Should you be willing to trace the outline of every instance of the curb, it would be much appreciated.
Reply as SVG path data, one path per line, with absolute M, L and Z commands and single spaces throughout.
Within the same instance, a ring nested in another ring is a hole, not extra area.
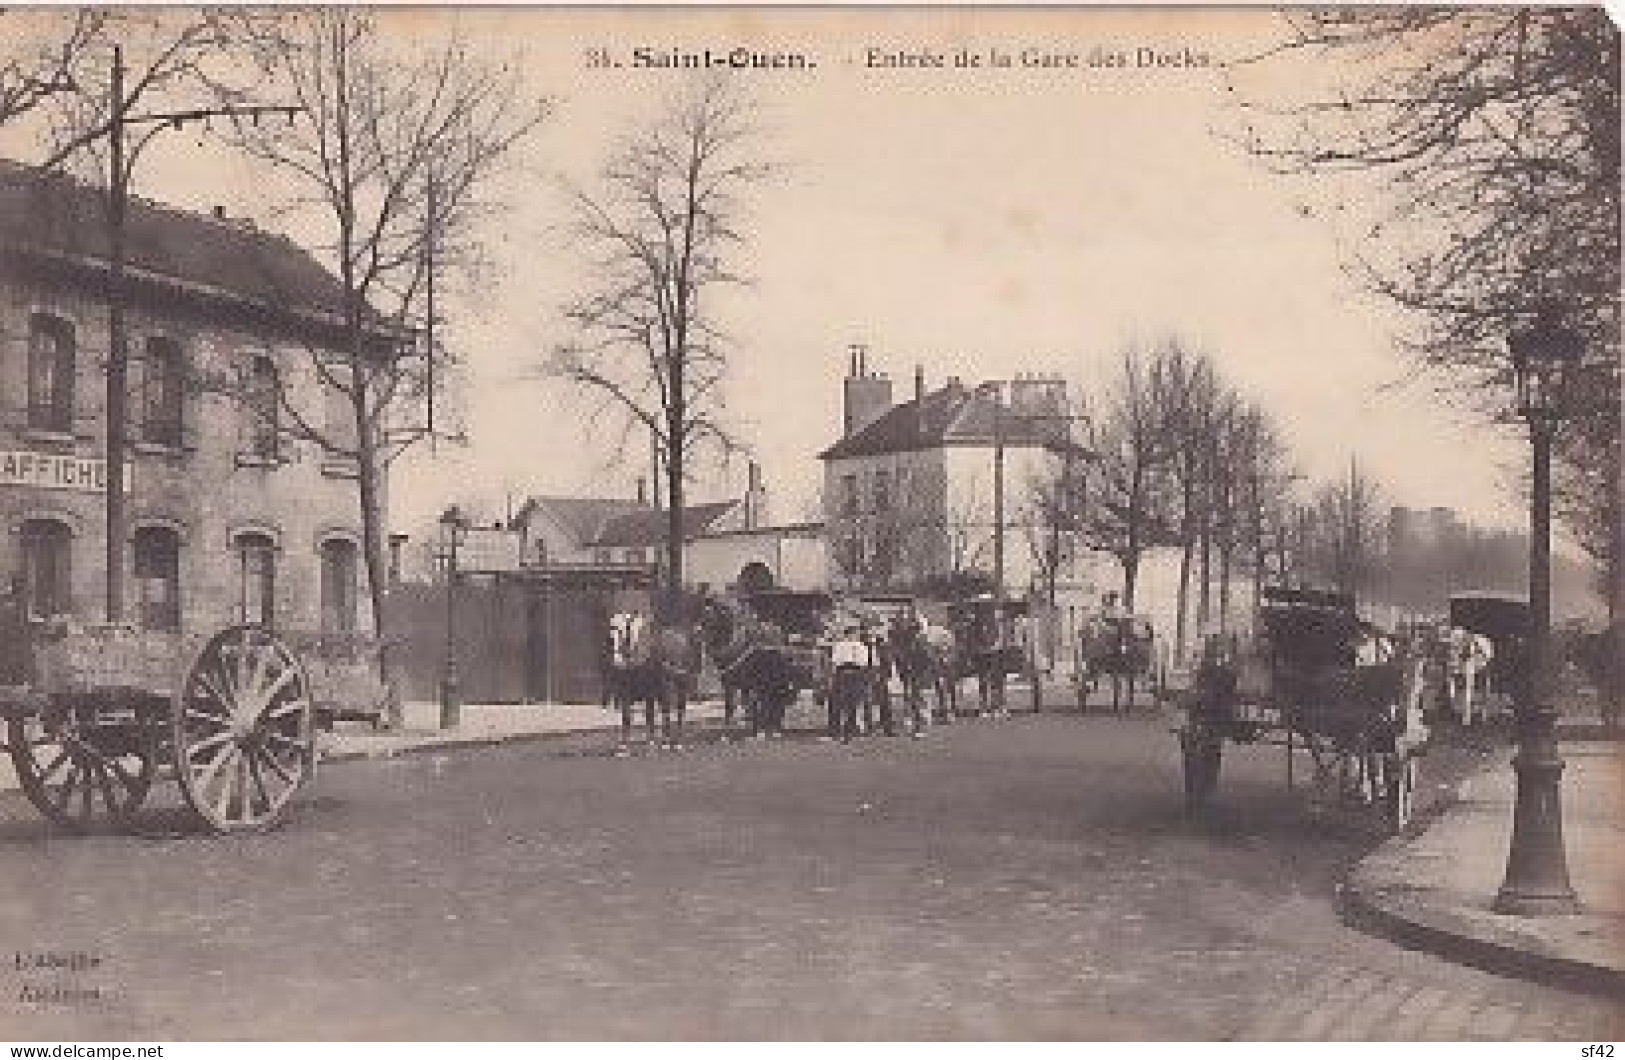
M 1391 856 L 1416 842 L 1417 834 L 1392 838 L 1360 859 L 1337 888 L 1344 923 L 1408 948 L 1426 951 L 1455 962 L 1495 973 L 1602 996 L 1625 999 L 1625 965 L 1610 965 L 1552 952 L 1544 952 L 1492 934 L 1443 905 L 1429 902 L 1423 889 L 1400 884 L 1387 884 L 1366 877 L 1377 875 L 1367 868 L 1367 862 L 1385 855 Z M 1439 815 L 1449 812 L 1470 779 L 1459 781 Z
M 590 735 L 616 732 L 619 726 L 615 723 L 587 728 L 526 731 L 475 736 L 464 738 L 416 743 L 406 742 L 396 746 L 384 746 L 372 749 L 355 749 L 321 752 L 318 762 L 323 765 L 340 762 L 390 759 L 407 755 L 437 752 L 454 752 L 494 747 L 507 744 L 559 740 Z M 720 727 L 716 719 L 700 719 L 688 723 L 686 727 L 692 730 L 707 731 Z

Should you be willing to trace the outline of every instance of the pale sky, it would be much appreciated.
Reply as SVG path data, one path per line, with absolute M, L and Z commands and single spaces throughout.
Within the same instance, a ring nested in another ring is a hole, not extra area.
M 865 50 L 1039 49 L 1087 58 L 1093 49 L 1205 52 L 1216 62 L 1248 50 L 1273 30 L 1267 11 L 1167 10 L 566 10 L 382 11 L 383 23 L 401 33 L 457 23 L 483 48 L 516 58 L 536 91 L 558 97 L 558 109 L 527 147 L 508 215 L 490 240 L 497 282 L 475 302 L 449 305 L 450 336 L 470 361 L 471 446 L 410 458 L 393 482 L 396 525 L 417 530 L 446 502 L 484 495 L 498 514 L 505 493 L 629 495 L 647 460 L 607 467 L 612 432 L 582 423 L 580 397 L 535 378 L 536 365 L 563 334 L 556 309 L 579 278 L 551 177 L 586 180 L 617 138 L 654 113 L 687 72 L 630 68 L 633 47 L 783 48 L 813 57 L 816 70 L 751 71 L 771 133 L 762 146 L 786 171 L 755 196 L 745 268 L 757 282 L 727 306 L 738 350 L 730 401 L 763 466 L 777 518 L 799 519 L 822 475 L 815 454 L 835 439 L 848 343 L 867 343 L 871 367 L 890 372 L 900 400 L 910 396 L 917 362 L 933 387 L 951 373 L 972 381 L 1034 370 L 1092 383 L 1123 342 L 1179 335 L 1212 352 L 1230 382 L 1274 413 L 1304 468 L 1318 479 L 1340 475 L 1354 456 L 1398 504 L 1452 507 L 1481 525 L 1519 527 L 1523 510 L 1502 485 L 1525 446 L 1514 436 L 1469 426 L 1420 388 L 1383 390 L 1405 370 L 1391 348 L 1392 319 L 1342 271 L 1343 250 L 1325 222 L 1297 210 L 1294 187 L 1269 174 L 1216 134 L 1236 127 L 1215 69 L 865 69 Z M 179 205 L 253 214 L 261 204 L 239 166 L 205 164 L 184 135 L 152 155 L 137 191 Z M 627 62 L 622 70 L 586 70 L 589 47 L 606 47 Z M 697 494 L 737 493 L 745 473 L 739 465 Z

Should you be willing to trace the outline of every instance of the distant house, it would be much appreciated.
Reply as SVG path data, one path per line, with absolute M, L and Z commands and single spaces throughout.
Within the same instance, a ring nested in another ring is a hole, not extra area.
M 855 347 L 844 387 L 843 434 L 819 455 L 824 464 L 824 510 L 833 580 L 838 588 L 871 589 L 905 588 L 966 576 L 990 579 L 994 571 L 995 523 L 994 484 L 998 450 L 1002 448 L 1005 591 L 1023 596 L 1034 583 L 1041 520 L 1035 518 L 1035 491 L 1056 480 L 1068 452 L 1063 383 L 1058 378 L 1033 376 L 968 388 L 956 377 L 930 392 L 917 369 L 913 399 L 894 405 L 890 378 L 868 371 L 864 349 Z
M 536 568 L 658 568 L 663 564 L 669 513 L 640 499 L 564 497 L 532 497 L 516 512 L 509 529 L 519 535 L 522 566 Z M 683 538 L 690 543 L 709 536 L 760 531 L 765 511 L 765 490 L 753 465 L 749 487 L 743 497 L 685 507 L 682 518 Z M 692 584 L 710 579 L 695 579 L 691 573 L 687 580 Z

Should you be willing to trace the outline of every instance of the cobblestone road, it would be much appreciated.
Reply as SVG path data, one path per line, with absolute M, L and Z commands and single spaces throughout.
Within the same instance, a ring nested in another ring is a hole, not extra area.
M 27 974 L 7 965 L 0 1038 L 251 1039 L 600 1037 L 1306 1039 L 1367 1038 L 1606 1040 L 1623 1036 L 1616 1003 L 1476 972 L 1347 929 L 1336 916 L 1335 882 L 1375 837 L 1353 822 L 1313 822 L 1284 785 L 1278 749 L 1230 752 L 1215 814 L 1202 824 L 1183 817 L 1173 739 L 1153 718 L 1049 716 L 961 724 L 920 741 L 875 739 L 844 747 L 794 738 L 778 744 L 706 745 L 680 754 L 611 760 L 601 737 L 329 766 L 288 827 L 271 836 L 228 839 L 176 836 L 160 811 L 144 836 L 49 839 L 25 803 L 0 798 L 0 937 L 11 951 L 88 952 L 103 963 L 78 975 Z M 21 989 L 55 984 L 102 991 L 101 1000 L 23 1005 Z

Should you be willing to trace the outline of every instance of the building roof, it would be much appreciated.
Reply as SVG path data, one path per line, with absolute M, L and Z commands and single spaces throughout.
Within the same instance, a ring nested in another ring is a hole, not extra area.
M 128 206 L 125 255 L 130 282 L 154 284 L 197 298 L 251 303 L 264 309 L 335 321 L 343 317 L 343 289 L 339 281 L 307 251 L 281 235 L 259 229 L 249 222 L 204 216 L 132 196 Z M 104 192 L 66 176 L 51 174 L 0 158 L 0 247 L 82 269 L 104 271 L 110 251 Z
M 666 510 L 649 507 L 644 507 L 617 515 L 609 520 L 591 544 L 601 547 L 655 547 L 664 542 L 668 519 Z M 703 534 L 717 521 L 737 506 L 739 502 L 732 500 L 686 507 L 683 513 L 683 535 L 686 540 Z
M 946 386 L 893 407 L 865 427 L 841 439 L 818 455 L 821 460 L 880 455 L 956 445 L 992 445 L 994 441 L 995 407 L 993 392 L 986 386 L 969 389 L 952 380 Z M 1061 445 L 1067 437 L 1067 421 L 1059 419 L 1036 419 L 1006 410 L 1002 434 L 1006 446 Z
M 516 521 L 528 521 L 533 511 L 543 508 L 556 524 L 581 545 L 586 546 L 595 542 L 608 523 L 620 516 L 650 507 L 639 501 L 620 498 L 551 497 L 533 497 L 528 499 L 516 517 Z

